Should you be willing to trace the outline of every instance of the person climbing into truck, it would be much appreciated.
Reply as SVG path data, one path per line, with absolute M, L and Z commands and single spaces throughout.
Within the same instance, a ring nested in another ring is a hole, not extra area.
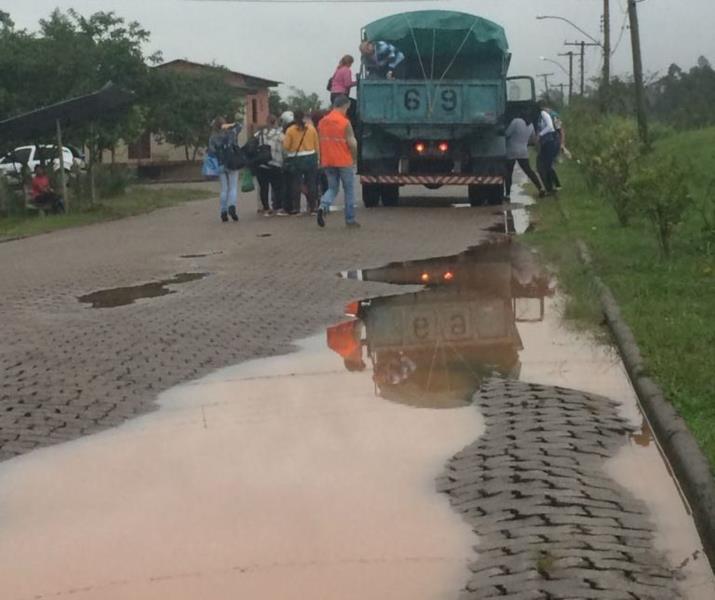
M 376 79 L 393 79 L 400 78 L 402 64 L 405 59 L 404 54 L 400 50 L 390 43 L 383 41 L 365 41 L 360 44 L 359 49 L 369 78 Z
M 317 214 L 317 222 L 320 227 L 325 227 L 325 218 L 338 193 L 341 181 L 345 197 L 345 221 L 347 227 L 360 227 L 355 218 L 355 179 L 354 166 L 357 153 L 357 143 L 352 126 L 347 116 L 350 103 L 349 98 L 343 94 L 336 97 L 333 103 L 333 110 L 320 121 L 318 128 L 321 152 L 321 165 L 328 179 L 328 189 L 322 196 Z
M 505 200 L 510 200 L 510 196 L 513 178 L 513 172 L 517 162 L 523 171 L 537 188 L 541 197 L 545 196 L 545 190 L 543 184 L 537 175 L 533 170 L 530 163 L 528 145 L 535 135 L 534 127 L 529 121 L 528 117 L 520 115 L 514 118 L 509 125 L 505 133 L 506 141 L 507 165 L 505 179 Z
M 539 104 L 540 116 L 537 124 L 538 138 L 538 146 L 537 169 L 546 189 L 547 193 L 552 194 L 555 190 L 555 186 L 558 179 L 554 168 L 554 164 L 559 151 L 559 137 L 554 126 L 553 119 L 543 104 Z

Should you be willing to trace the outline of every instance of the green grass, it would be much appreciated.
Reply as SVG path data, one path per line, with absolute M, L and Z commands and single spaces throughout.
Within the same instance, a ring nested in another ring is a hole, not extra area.
M 157 209 L 171 206 L 185 202 L 210 197 L 211 191 L 193 189 L 159 188 L 136 186 L 128 189 L 124 195 L 99 201 L 94 206 L 81 210 L 76 210 L 63 215 L 34 215 L 0 218 L 0 239 L 28 236 L 120 218 L 147 213 Z
M 694 208 L 676 234 L 671 259 L 662 259 L 648 224 L 639 218 L 628 228 L 619 227 L 613 210 L 590 189 L 578 165 L 570 161 L 558 167 L 564 188 L 559 201 L 541 201 L 538 210 L 538 229 L 530 238 L 558 268 L 563 285 L 571 297 L 566 316 L 591 327 L 601 321 L 597 299 L 584 267 L 579 263 L 574 242 L 579 237 L 586 242 L 593 256 L 596 270 L 613 291 L 639 344 L 649 371 L 684 418 L 711 462 L 715 467 L 715 257 L 713 247 L 704 239 L 702 218 Z M 715 128 L 700 131 L 681 133 L 658 141 L 654 152 L 673 153 L 692 167 L 694 193 L 704 192 L 706 181 L 715 174 Z

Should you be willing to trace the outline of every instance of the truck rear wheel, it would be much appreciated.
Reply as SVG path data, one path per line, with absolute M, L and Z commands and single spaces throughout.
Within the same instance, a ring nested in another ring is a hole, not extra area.
M 398 206 L 399 202 L 399 185 L 382 185 L 381 188 L 381 195 L 382 205 L 386 207 L 391 207 Z
M 372 208 L 378 206 L 380 199 L 380 186 L 375 184 L 362 184 L 362 195 L 363 203 L 366 208 Z
M 498 205 L 502 203 L 504 198 L 504 190 L 503 185 L 469 185 L 468 188 L 469 203 L 474 207 L 489 205 Z

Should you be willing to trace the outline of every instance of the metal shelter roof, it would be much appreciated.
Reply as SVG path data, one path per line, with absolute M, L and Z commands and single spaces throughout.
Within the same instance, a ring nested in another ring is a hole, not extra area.
M 72 124 L 87 122 L 106 116 L 110 113 L 131 105 L 135 99 L 135 94 L 109 82 L 99 90 L 90 94 L 66 100 L 0 121 L 0 136 L 25 136 L 40 135 L 54 131 L 58 120 L 62 127 Z

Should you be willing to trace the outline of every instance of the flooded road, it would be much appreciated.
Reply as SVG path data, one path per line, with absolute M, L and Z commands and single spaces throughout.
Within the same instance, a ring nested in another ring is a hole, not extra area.
M 92 600 L 175 598 L 357 599 L 361 598 L 438 599 L 451 597 L 464 579 L 475 539 L 443 497 L 435 493 L 435 481 L 449 456 L 474 439 L 482 426 L 478 413 L 469 407 L 451 411 L 417 410 L 376 399 L 370 378 L 344 371 L 342 362 L 326 348 L 323 334 L 302 344 L 300 352 L 231 368 L 162 395 L 158 412 L 111 431 L 18 458 L 0 465 L 0 578 L 3 600 L 67 597 Z
M 587 335 L 565 329 L 560 317 L 564 305 L 555 283 L 530 250 L 503 237 L 453 256 L 397 263 L 345 273 L 352 279 L 414 286 L 384 297 L 360 299 L 346 307 L 346 318 L 306 341 L 292 354 L 247 362 L 161 394 L 158 411 L 110 431 L 22 456 L 0 464 L 0 585 L 3 600 L 70 598 L 82 600 L 216 599 L 443 600 L 454 598 L 489 556 L 479 548 L 482 539 L 435 487 L 451 457 L 469 462 L 462 449 L 479 443 L 490 460 L 502 460 L 510 447 L 530 438 L 581 453 L 578 439 L 559 446 L 563 431 L 508 440 L 503 453 L 490 447 L 495 438 L 473 397 L 480 385 L 496 380 L 554 386 L 567 398 L 571 389 L 605 398 L 588 401 L 619 426 L 609 431 L 609 451 L 594 444 L 597 459 L 587 464 L 596 486 L 628 514 L 598 519 L 623 525 L 622 536 L 638 531 L 635 545 L 648 546 L 652 526 L 656 557 L 666 556 L 667 572 L 688 600 L 713 600 L 712 575 L 686 507 L 646 426 L 618 354 Z M 529 410 L 538 415 L 542 386 L 534 397 L 495 397 L 488 409 L 493 429 L 502 430 Z M 510 474 L 505 488 L 514 487 L 516 526 L 499 525 L 509 540 L 531 525 L 539 508 L 524 500 L 534 483 Z M 546 522 L 562 537 L 586 536 L 584 527 L 562 534 L 573 509 L 552 503 Z M 528 228 L 528 220 L 506 211 L 505 231 Z M 502 399 L 518 407 L 500 417 Z M 559 485 L 571 485 L 561 466 L 559 473 Z M 589 430 L 588 414 L 578 427 Z M 597 518 L 586 512 L 574 518 Z M 558 565 L 559 555 L 545 562 Z

